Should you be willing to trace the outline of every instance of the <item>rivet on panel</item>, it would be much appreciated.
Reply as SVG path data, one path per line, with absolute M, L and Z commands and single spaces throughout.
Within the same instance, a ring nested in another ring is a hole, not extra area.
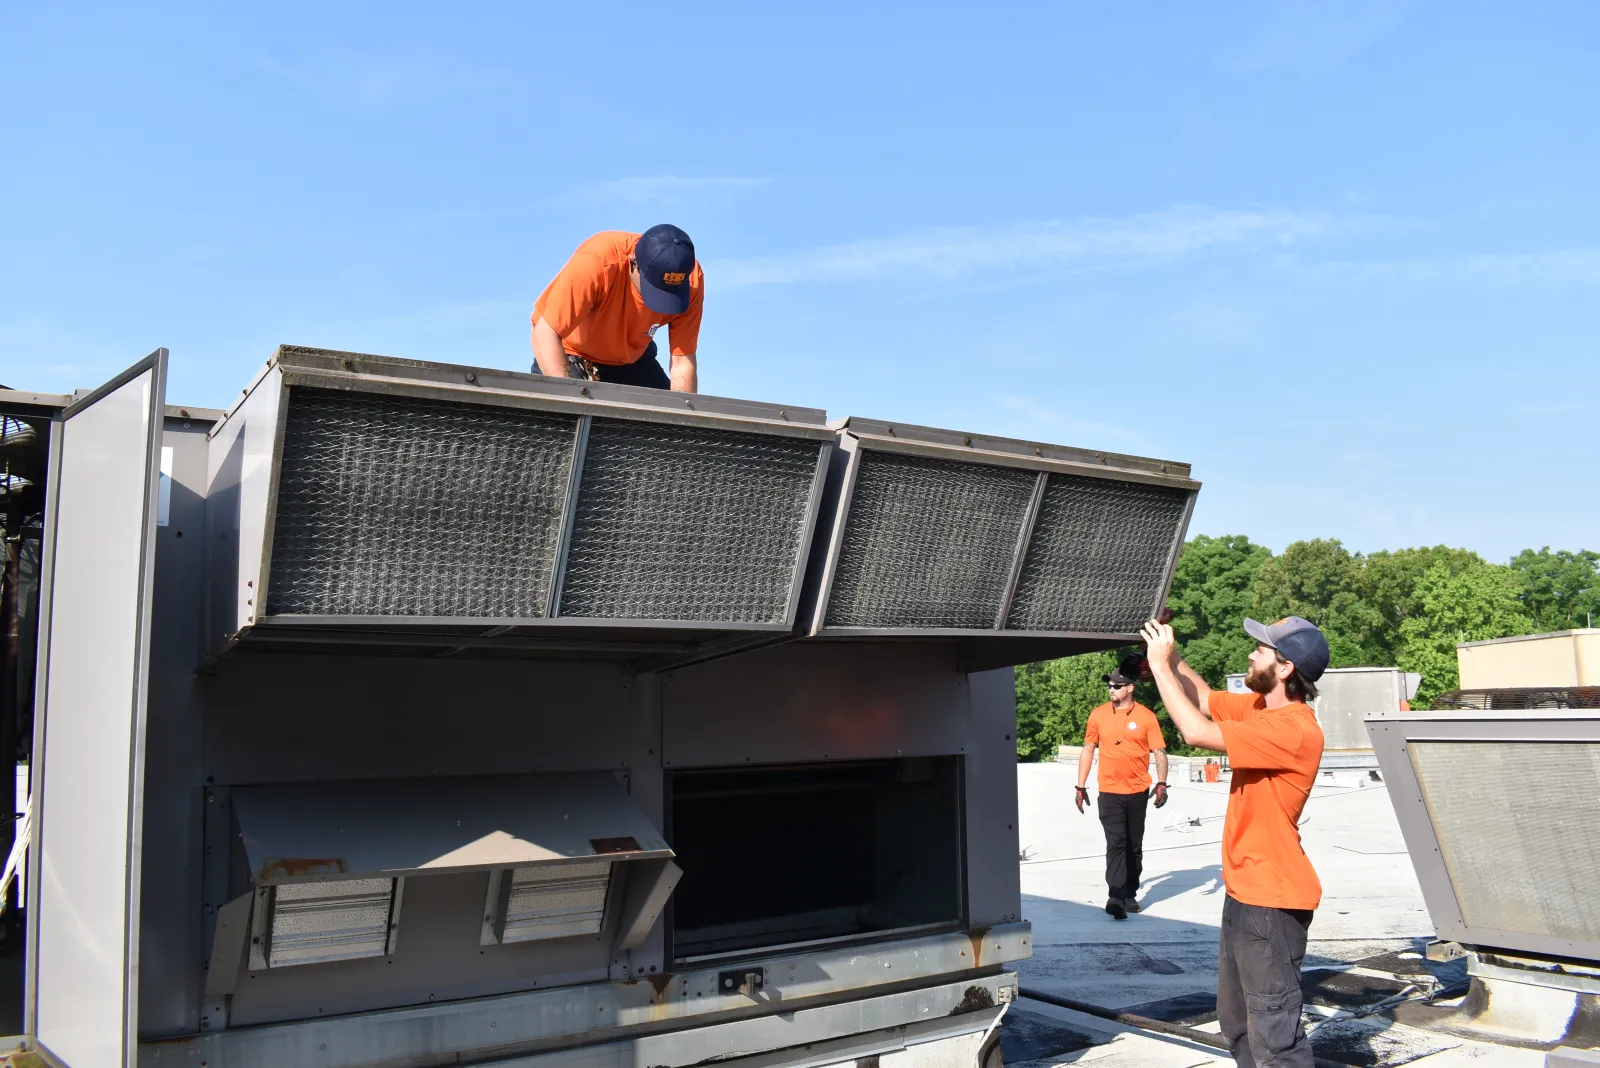
M 477 379 L 475 372 L 467 371 L 464 376 L 466 382 L 470 384 L 476 383 Z

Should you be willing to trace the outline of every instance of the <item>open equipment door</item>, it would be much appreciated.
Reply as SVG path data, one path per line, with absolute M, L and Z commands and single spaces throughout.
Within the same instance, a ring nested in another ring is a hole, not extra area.
M 34 825 L 28 901 L 26 1035 L 30 1047 L 66 1068 L 123 1068 L 135 1064 L 142 794 L 152 580 L 167 353 L 161 348 L 94 391 L 69 403 L 53 428 L 43 551 L 37 709 L 33 754 Z

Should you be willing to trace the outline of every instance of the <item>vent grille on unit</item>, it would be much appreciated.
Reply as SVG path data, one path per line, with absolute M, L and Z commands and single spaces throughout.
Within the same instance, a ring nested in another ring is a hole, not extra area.
M 1138 483 L 1055 474 L 1049 476 L 1006 625 L 1011 630 L 1127 633 L 1135 630 L 1150 617 L 1162 586 L 1189 495 L 1187 490 Z
M 378 395 L 296 388 L 289 393 L 272 549 L 268 607 L 271 614 L 364 615 L 525 618 L 544 616 L 575 440 L 576 418 L 522 410 Z
M 1593 789 L 1572 789 L 1577 784 L 1600 782 L 1600 742 L 1460 741 L 1411 741 L 1410 755 L 1462 918 L 1467 927 L 1600 943 L 1600 838 L 1583 830 L 1600 826 L 1600 799 Z
M 712 623 L 784 623 L 800 555 L 821 445 L 815 441 L 726 431 L 596 418 L 590 429 L 560 601 L 560 616 L 701 621 Z
M 1026 511 L 1038 477 L 1033 471 L 862 450 L 826 616 L 826 626 L 993 629 L 1000 610 Z

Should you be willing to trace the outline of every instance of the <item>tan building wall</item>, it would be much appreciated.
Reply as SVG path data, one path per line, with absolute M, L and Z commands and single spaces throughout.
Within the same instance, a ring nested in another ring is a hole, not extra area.
M 1582 629 L 1459 644 L 1457 648 L 1461 689 L 1485 689 L 1509 687 L 1547 687 L 1600 685 L 1600 629 Z

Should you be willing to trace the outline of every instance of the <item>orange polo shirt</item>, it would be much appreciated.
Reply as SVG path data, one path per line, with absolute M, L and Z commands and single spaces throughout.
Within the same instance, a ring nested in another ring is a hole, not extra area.
M 631 281 L 628 261 L 640 234 L 607 230 L 584 241 L 535 302 L 531 320 L 535 325 L 542 316 L 561 338 L 566 351 L 600 365 L 617 366 L 635 363 L 645 352 L 657 327 L 669 327 L 672 356 L 696 353 L 703 306 L 703 272 L 697 261 L 690 277 L 690 304 L 680 315 L 665 315 L 650 310 Z
M 1165 742 L 1157 718 L 1151 710 L 1136 701 L 1127 712 L 1119 712 L 1108 702 L 1095 708 L 1090 714 L 1085 734 L 1085 743 L 1098 745 L 1098 790 L 1105 793 L 1132 794 L 1148 791 L 1152 782 L 1149 772 L 1149 754 L 1152 749 L 1165 750 Z
M 1222 732 L 1232 776 L 1222 842 L 1223 876 L 1229 895 L 1246 904 L 1287 909 L 1315 910 L 1320 903 L 1321 884 L 1302 846 L 1297 824 L 1318 772 L 1324 744 L 1323 733 L 1311 708 L 1299 702 L 1268 711 L 1261 696 L 1211 691 L 1207 708 Z

